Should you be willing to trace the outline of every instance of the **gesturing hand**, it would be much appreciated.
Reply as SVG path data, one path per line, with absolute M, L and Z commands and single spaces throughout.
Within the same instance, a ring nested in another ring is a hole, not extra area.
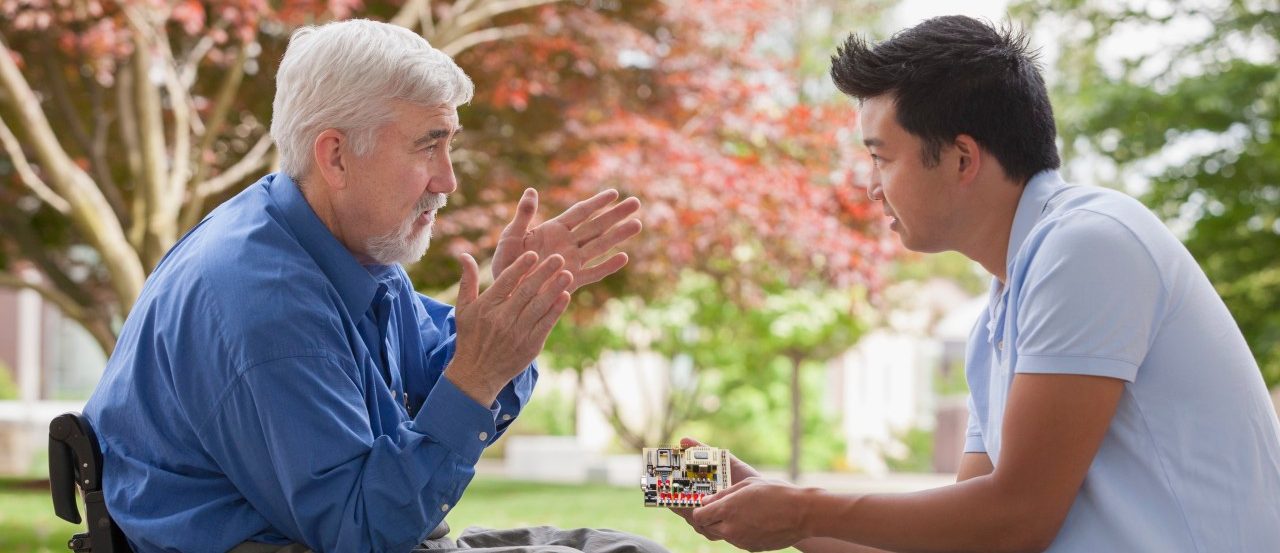
M 539 254 L 527 252 L 516 259 L 483 294 L 479 292 L 479 270 L 475 260 L 468 254 L 461 255 L 463 274 L 460 282 L 455 315 L 457 334 L 456 350 L 445 374 L 458 388 L 484 406 L 489 406 L 503 387 L 529 365 L 542 349 L 549 333 L 569 303 L 573 275 L 564 269 L 565 261 L 560 255 L 553 255 L 539 263 Z
M 587 265 L 624 241 L 639 233 L 642 228 L 641 220 L 628 217 L 638 211 L 641 203 L 634 196 L 609 207 L 620 196 L 616 190 L 606 190 L 589 199 L 577 203 L 558 216 L 546 221 L 530 230 L 530 225 L 538 209 L 538 196 L 536 190 L 526 189 L 517 207 L 516 215 L 500 236 L 493 260 L 492 269 L 495 280 L 523 252 L 532 251 L 544 258 L 557 254 L 564 258 L 566 269 L 575 277 L 569 291 L 598 281 L 622 268 L 629 261 L 626 253 L 618 253 L 592 266 Z

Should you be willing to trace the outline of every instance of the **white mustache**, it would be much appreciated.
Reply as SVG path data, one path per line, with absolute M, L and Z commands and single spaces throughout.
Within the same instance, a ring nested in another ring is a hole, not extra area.
M 441 209 L 447 205 L 447 194 L 430 194 L 423 197 L 418 203 L 415 213 L 419 213 L 425 211 L 433 211 Z

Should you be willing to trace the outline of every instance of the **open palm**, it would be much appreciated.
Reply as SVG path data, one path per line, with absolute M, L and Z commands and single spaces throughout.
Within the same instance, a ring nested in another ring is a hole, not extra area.
M 516 215 L 500 237 L 493 260 L 492 269 L 495 279 L 525 251 L 534 251 L 543 259 L 555 254 L 562 256 L 565 262 L 564 266 L 574 277 L 570 292 L 588 284 L 594 283 L 619 270 L 628 263 L 628 255 L 620 252 L 596 262 L 600 258 L 621 243 L 639 233 L 642 227 L 639 219 L 630 217 L 640 209 L 640 201 L 634 197 L 615 203 L 620 194 L 615 190 L 607 190 L 574 205 L 561 214 L 530 229 L 531 224 L 538 209 L 538 193 L 531 188 L 526 190 L 518 205 Z

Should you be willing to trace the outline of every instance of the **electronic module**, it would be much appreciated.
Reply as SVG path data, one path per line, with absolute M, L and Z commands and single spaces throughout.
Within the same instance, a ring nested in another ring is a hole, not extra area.
M 644 493 L 644 506 L 651 507 L 690 508 L 703 506 L 703 499 L 729 487 L 731 482 L 729 450 L 704 446 L 684 448 L 643 448 L 644 473 L 641 479 L 641 487 Z

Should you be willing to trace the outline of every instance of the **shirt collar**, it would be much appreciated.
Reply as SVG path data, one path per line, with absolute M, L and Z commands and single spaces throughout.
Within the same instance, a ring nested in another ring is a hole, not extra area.
M 332 284 L 343 301 L 351 319 L 359 319 L 368 311 L 378 286 L 377 282 L 367 269 L 360 264 L 346 247 L 342 245 L 316 214 L 292 179 L 283 173 L 276 173 L 267 177 L 264 184 L 274 204 L 279 208 L 284 222 L 293 232 L 299 244 L 313 259 L 322 272 Z
M 1032 176 L 1025 186 L 1017 207 L 1011 229 L 1009 245 L 1006 258 L 1006 275 L 1012 274 L 1013 261 L 1029 233 L 1046 209 L 1051 198 L 1059 191 L 1066 186 L 1058 171 L 1050 169 L 1039 172 Z

